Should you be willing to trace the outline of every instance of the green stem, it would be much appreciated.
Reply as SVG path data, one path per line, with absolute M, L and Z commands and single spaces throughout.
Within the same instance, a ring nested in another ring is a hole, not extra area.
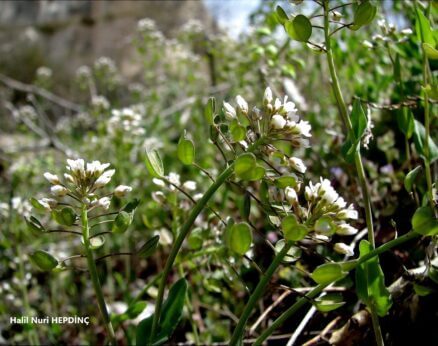
M 247 303 L 236 327 L 231 338 L 229 345 L 233 346 L 239 344 L 243 336 L 245 327 L 250 315 L 256 304 L 264 292 L 267 285 L 272 277 L 274 273 L 281 263 L 283 259 L 293 244 L 293 242 L 287 242 L 283 248 L 275 257 L 254 290 L 249 299 Z
M 332 283 L 325 284 L 320 284 L 304 296 L 298 299 L 299 300 L 274 321 L 269 328 L 264 331 L 257 339 L 253 346 L 259 346 L 278 328 L 289 318 L 308 302 L 313 298 L 320 294 L 325 288 Z M 387 243 L 373 250 L 367 254 L 354 261 L 346 262 L 344 270 L 349 271 L 353 270 L 359 265 L 376 256 L 412 239 L 420 236 L 421 235 L 412 231 Z
M 348 113 L 347 107 L 344 100 L 337 75 L 332 52 L 329 31 L 329 0 L 324 0 L 324 30 L 326 47 L 327 59 L 332 80 L 332 86 L 343 121 L 347 128 L 350 138 L 354 139 L 355 137 L 354 131 Z M 371 200 L 365 173 L 359 148 L 355 153 L 354 158 L 364 203 L 365 213 L 368 235 L 368 240 L 374 250 L 375 244 L 374 230 L 372 216 Z M 370 307 L 372 318 L 377 323 L 373 323 L 377 345 L 383 346 L 383 339 L 379 338 L 381 334 L 377 313 L 373 307 Z
M 165 288 L 168 276 L 173 266 L 174 262 L 183 243 L 190 231 L 194 222 L 203 209 L 206 208 L 209 201 L 215 193 L 226 181 L 234 172 L 234 161 L 218 176 L 216 181 L 212 184 L 202 197 L 193 208 L 187 219 L 181 228 L 177 237 L 174 242 L 162 273 L 163 273 L 160 283 L 157 296 L 150 337 L 151 342 L 157 331 L 158 325 L 159 323 Z M 261 137 L 250 146 L 247 152 L 251 152 L 258 148 L 263 142 L 265 138 Z
M 108 333 L 109 338 L 112 345 L 116 345 L 117 344 L 114 331 L 107 308 L 104 298 L 102 288 L 100 283 L 96 266 L 93 254 L 91 248 L 89 238 L 89 229 L 88 220 L 87 209 L 86 205 L 83 205 L 81 215 L 82 227 L 82 231 L 84 244 L 88 267 L 93 286 L 101 314 L 104 321 L 105 327 Z
M 23 298 L 23 306 L 27 315 L 31 315 L 32 312 L 29 301 L 29 297 L 26 283 L 25 282 L 25 274 L 22 256 L 21 250 L 20 246 L 17 246 L 18 267 L 19 271 L 20 278 L 22 281 L 21 289 Z M 28 334 L 28 338 L 30 345 L 39 345 L 40 343 L 37 332 L 35 330 L 31 325 Z

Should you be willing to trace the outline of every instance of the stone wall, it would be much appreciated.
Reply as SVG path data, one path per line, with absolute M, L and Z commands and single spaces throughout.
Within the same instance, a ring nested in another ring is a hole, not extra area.
M 170 38 L 186 20 L 195 18 L 200 20 L 208 30 L 214 30 L 214 22 L 201 1 L 196 0 L 178 1 L 133 1 L 129 0 L 117 1 L 102 0 L 98 1 L 84 0 L 36 0 L 32 1 L 12 0 L 1 0 L 0 5 L 0 72 L 23 81 L 31 81 L 36 68 L 43 65 L 48 66 L 68 76 L 81 65 L 92 63 L 97 57 L 104 56 L 112 57 L 120 66 L 127 66 L 134 53 L 130 40 L 139 19 L 148 17 L 156 21 L 158 27 Z

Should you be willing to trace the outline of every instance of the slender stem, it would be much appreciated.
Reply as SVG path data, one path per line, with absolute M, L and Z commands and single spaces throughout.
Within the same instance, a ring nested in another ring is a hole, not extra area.
M 82 227 L 82 231 L 85 250 L 90 275 L 95 293 L 98 303 L 99 307 L 110 341 L 113 346 L 117 344 L 114 331 L 107 308 L 104 297 L 101 285 L 99 279 L 97 270 L 92 251 L 90 246 L 89 235 L 89 230 L 87 210 L 86 205 L 83 205 L 81 215 Z
M 244 329 L 253 309 L 260 298 L 264 292 L 267 285 L 272 277 L 274 273 L 293 244 L 293 242 L 287 242 L 281 251 L 277 254 L 265 273 L 261 279 L 258 283 L 254 291 L 251 295 L 247 303 L 236 327 L 231 338 L 229 345 L 233 346 L 238 345 L 244 334 Z
M 230 177 L 234 171 L 234 161 L 218 176 L 216 180 L 209 188 L 193 208 L 187 219 L 181 228 L 177 237 L 171 249 L 170 253 L 163 270 L 163 275 L 160 282 L 155 307 L 150 337 L 150 344 L 153 339 L 157 331 L 160 318 L 161 310 L 166 282 L 169 274 L 183 242 L 189 233 L 197 217 L 207 205 L 209 201 L 215 193 L 226 181 Z M 248 148 L 248 153 L 257 149 L 263 142 L 265 138 L 261 137 Z
M 328 283 L 319 285 L 302 297 L 271 324 L 272 325 L 260 335 L 253 346 L 259 346 L 278 328 L 289 318 L 308 302 L 321 293 L 325 288 L 332 283 Z M 350 271 L 356 268 L 357 266 L 378 255 L 389 250 L 394 247 L 420 236 L 422 236 L 419 234 L 412 231 L 387 243 L 373 250 L 356 260 L 348 262 L 345 262 L 344 271 Z
M 349 117 L 348 112 L 342 93 L 337 75 L 331 48 L 331 41 L 329 33 L 329 4 L 328 0 L 324 0 L 324 16 L 325 38 L 327 54 L 327 59 L 332 80 L 332 87 L 337 101 L 341 116 L 348 130 L 350 138 L 355 138 L 354 130 Z M 368 240 L 373 249 L 375 248 L 375 242 L 370 195 L 359 148 L 355 153 L 354 158 L 355 163 L 363 198 L 368 235 Z M 381 346 L 384 344 L 381 335 L 382 335 L 378 321 L 378 317 L 375 309 L 372 305 L 370 308 L 372 317 L 374 322 L 373 325 L 377 344 Z

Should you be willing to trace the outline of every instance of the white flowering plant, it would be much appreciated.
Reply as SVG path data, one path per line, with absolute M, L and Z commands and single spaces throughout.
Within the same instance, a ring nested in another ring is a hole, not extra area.
M 433 1 L 318 0 L 294 2 L 260 2 L 249 19 L 250 26 L 237 38 L 202 20 L 190 20 L 175 31 L 168 22 L 179 23 L 179 19 L 168 15 L 170 8 L 187 5 L 158 2 L 150 5 L 166 14 L 166 19 L 144 18 L 133 24 L 131 35 L 93 61 L 84 60 L 71 81 L 48 62 L 29 71 L 32 61 L 19 67 L 24 80 L 0 74 L 1 114 L 2 123 L 0 145 L 0 297 L 0 344 L 112 344 L 163 345 L 322 344 L 437 344 L 432 331 L 437 321 L 434 306 L 438 293 L 437 231 L 436 59 L 437 44 L 433 20 L 437 13 Z M 18 323 L 8 317 L 74 316 L 89 316 L 90 325 Z M 246 2 L 217 2 L 236 11 Z M 98 159 L 88 163 L 79 156 Z M 235 28 L 227 15 L 227 28 Z

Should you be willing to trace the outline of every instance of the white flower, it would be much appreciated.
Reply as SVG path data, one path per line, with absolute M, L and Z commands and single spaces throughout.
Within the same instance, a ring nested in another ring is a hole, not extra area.
M 336 232 L 338 235 L 347 236 L 353 235 L 357 234 L 358 231 L 359 230 L 353 227 L 348 224 L 341 224 L 336 227 Z
M 346 204 L 345 200 L 341 197 L 339 197 L 334 203 L 334 205 L 340 209 L 345 208 Z
M 203 196 L 203 195 L 202 193 L 198 193 L 197 195 L 196 193 L 193 197 L 193 198 L 195 201 L 199 201 Z
M 310 137 L 312 136 L 310 132 L 311 130 L 311 126 L 308 121 L 305 121 L 301 120 L 300 122 L 296 124 L 296 128 L 298 128 L 300 132 L 300 134 L 306 137 Z
M 320 178 L 321 182 L 321 184 L 319 190 L 319 196 L 330 204 L 334 203 L 338 198 L 339 196 L 338 194 L 331 185 L 330 181 L 327 179 Z
M 68 167 L 67 165 L 67 170 L 69 170 L 75 174 L 81 175 L 84 176 L 85 174 L 85 163 L 83 159 L 79 159 L 75 160 L 67 159 Z
M 120 185 L 116 187 L 114 191 L 114 195 L 119 198 L 120 198 L 124 197 L 127 193 L 132 191 L 132 187 L 124 185 Z
M 263 103 L 266 105 L 272 103 L 273 99 L 272 89 L 271 91 L 270 87 L 267 87 L 265 90 L 263 99 Z
M 99 188 L 104 186 L 109 183 L 115 171 L 116 170 L 113 169 L 106 171 L 95 181 L 94 186 L 95 188 Z
M 240 95 L 237 95 L 236 98 L 236 102 L 239 108 L 242 112 L 242 113 L 247 114 L 248 112 L 248 104 L 244 98 Z
M 164 202 L 165 200 L 165 196 L 163 192 L 159 191 L 154 191 L 156 192 L 152 192 L 152 198 L 155 202 L 160 203 Z
M 413 32 L 411 28 L 406 28 L 400 31 L 403 35 L 409 35 L 413 34 Z
M 354 251 L 352 247 L 344 243 L 336 243 L 334 246 L 334 251 L 336 251 L 338 253 L 343 254 L 348 256 L 352 256 L 354 255 Z
M 110 203 L 111 203 L 111 199 L 108 197 L 103 197 L 99 199 L 97 203 L 97 206 L 104 208 L 105 210 L 109 209 Z
M 180 175 L 176 173 L 172 172 L 170 172 L 168 178 L 169 182 L 177 186 L 180 186 Z
M 364 46 L 371 49 L 372 48 L 375 46 L 372 44 L 373 43 L 367 40 L 365 40 L 362 42 L 363 46 Z
M 278 130 L 283 129 L 286 124 L 286 120 L 281 115 L 277 114 L 274 114 L 272 118 L 270 124 L 272 128 Z
M 59 185 L 53 185 L 51 188 L 51 193 L 56 196 L 61 197 L 65 196 L 69 191 L 68 189 L 63 186 Z
M 197 185 L 195 181 L 186 181 L 183 185 L 183 187 L 187 190 L 191 191 L 196 190 Z
M 161 179 L 155 178 L 153 178 L 152 181 L 154 184 L 160 187 L 164 187 L 166 186 L 165 182 Z
M 100 176 L 105 170 L 107 168 L 111 165 L 108 163 L 101 164 L 100 161 L 92 161 L 91 163 L 87 163 L 86 166 L 86 173 L 91 176 Z
M 230 121 L 236 118 L 236 112 L 235 108 L 231 106 L 231 104 L 224 102 L 223 104 L 225 112 L 225 115 L 226 119 Z
M 60 183 L 60 181 L 57 175 L 52 174 L 48 172 L 46 172 L 45 171 L 44 176 L 50 183 L 55 185 Z
M 46 209 L 50 211 L 57 206 L 58 202 L 54 199 L 48 198 L 43 198 L 38 200 L 39 204 L 40 204 Z
M 75 182 L 73 176 L 69 174 L 65 173 L 64 172 L 64 176 L 65 180 L 71 183 L 74 183 Z
M 287 201 L 291 204 L 293 204 L 297 202 L 298 201 L 298 197 L 296 192 L 293 188 L 289 187 L 286 187 L 285 192 L 285 196 Z
M 291 168 L 292 168 L 300 173 L 305 173 L 307 168 L 301 159 L 294 157 L 290 157 L 292 158 L 289 158 L 288 162 Z
M 357 210 L 353 209 L 353 206 L 351 205 L 346 209 L 344 209 L 339 212 L 338 211 L 337 217 L 340 219 L 350 219 L 357 220 L 358 218 L 358 214 Z

